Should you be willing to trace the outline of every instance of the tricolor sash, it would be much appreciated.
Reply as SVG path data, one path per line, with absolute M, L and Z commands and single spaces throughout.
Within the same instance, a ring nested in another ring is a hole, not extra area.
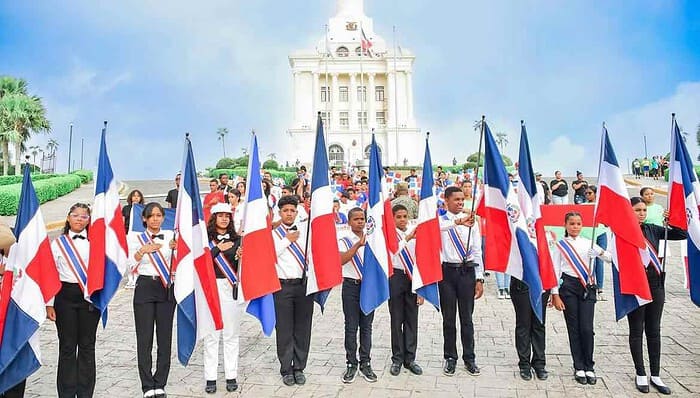
M 464 243 L 457 233 L 456 228 L 448 228 L 448 234 L 453 245 L 453 246 L 464 261 L 471 255 L 471 252 L 466 248 Z M 442 216 L 444 220 L 449 220 L 447 214 Z
M 647 245 L 647 249 L 651 260 L 650 264 L 651 263 L 659 276 L 663 271 L 661 266 L 661 262 L 658 255 L 656 250 L 655 250 L 650 242 L 645 238 L 646 243 Z
M 582 285 L 586 288 L 591 284 L 594 278 L 592 270 L 587 267 L 584 262 L 570 242 L 563 239 L 556 243 L 563 257 L 569 264 L 576 274 Z
M 86 292 L 87 278 L 87 266 L 84 260 L 80 256 L 77 249 L 72 241 L 66 234 L 58 236 L 58 246 L 69 268 L 76 278 L 81 289 L 84 293 Z
M 167 265 L 167 261 L 164 256 L 159 249 L 152 253 L 146 253 L 143 255 L 147 255 L 149 260 L 154 267 L 156 271 L 159 276 L 164 287 L 168 287 L 171 283 L 171 277 L 169 269 Z M 155 243 L 145 232 L 138 235 L 138 239 L 142 245 L 151 244 Z
M 415 261 L 407 245 L 398 252 L 398 256 L 403 266 L 405 272 L 411 281 L 412 279 L 412 275 L 415 264 Z M 398 235 L 399 241 L 403 240 L 403 237 L 400 235 Z
M 358 279 L 362 280 L 362 273 L 361 269 L 363 265 L 362 259 L 357 252 L 351 257 L 351 262 L 358 276 Z M 348 237 L 344 237 L 340 239 L 346 246 L 349 251 L 353 245 L 352 241 Z
M 232 286 L 236 284 L 238 279 L 235 271 L 233 266 L 226 258 L 220 250 L 218 255 L 214 259 L 215 264 L 221 271 L 226 277 Z M 209 241 L 209 246 L 211 250 L 216 246 L 213 241 Z
M 306 259 L 303 251 L 300 246 L 297 242 L 290 242 L 290 244 L 287 248 L 291 253 L 297 262 L 300 267 L 302 271 L 305 271 L 306 265 Z M 282 239 L 286 236 L 287 233 L 285 228 L 281 225 L 275 229 L 275 233 Z

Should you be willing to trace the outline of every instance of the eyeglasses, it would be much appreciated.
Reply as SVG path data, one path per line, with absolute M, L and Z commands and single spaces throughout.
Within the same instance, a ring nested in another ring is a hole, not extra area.
M 71 213 L 70 216 L 71 218 L 80 220 L 84 221 L 89 219 L 91 217 L 88 215 L 77 214 Z

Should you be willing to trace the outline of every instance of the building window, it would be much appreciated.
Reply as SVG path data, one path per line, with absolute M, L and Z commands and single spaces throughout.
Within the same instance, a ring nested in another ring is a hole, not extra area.
M 376 122 L 378 126 L 382 127 L 386 126 L 386 121 L 385 112 L 383 111 L 378 111 L 380 112 L 376 112 Z
M 328 158 L 330 166 L 343 166 L 344 162 L 344 150 L 340 145 L 334 144 L 329 146 L 329 151 Z
M 384 101 L 385 99 L 385 95 L 384 86 L 376 86 L 375 89 L 375 100 L 378 101 Z
M 321 102 L 330 102 L 331 100 L 331 88 L 326 86 L 322 86 L 321 89 Z
M 357 101 L 362 102 L 366 102 L 366 86 L 357 86 Z
M 339 101 L 342 102 L 348 102 L 348 87 L 346 86 L 340 86 L 339 89 Z
M 371 145 L 367 145 L 364 152 L 365 159 L 369 159 L 370 155 Z M 380 146 L 378 144 L 377 146 L 378 154 L 381 161 L 382 157 L 382 150 Z
M 367 112 L 365 111 L 361 112 L 358 112 L 357 114 L 358 120 L 358 124 L 362 126 L 367 126 Z
M 349 53 L 347 47 L 341 46 L 336 51 L 336 55 L 339 57 L 348 57 Z
M 322 111 L 321 114 L 322 121 L 324 126 L 324 128 L 329 128 L 330 124 L 329 125 L 330 119 L 330 112 L 328 112 Z
M 347 129 L 349 126 L 349 113 L 347 112 L 340 112 L 339 115 L 339 123 L 341 128 L 343 128 Z

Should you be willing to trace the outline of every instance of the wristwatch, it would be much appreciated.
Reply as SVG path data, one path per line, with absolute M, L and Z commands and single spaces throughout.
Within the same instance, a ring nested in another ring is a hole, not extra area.
M 483 284 L 485 282 L 484 278 L 478 278 L 477 277 L 476 282 L 479 282 Z

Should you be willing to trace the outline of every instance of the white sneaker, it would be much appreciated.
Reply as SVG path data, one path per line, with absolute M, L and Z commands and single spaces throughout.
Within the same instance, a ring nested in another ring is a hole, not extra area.
M 505 294 L 503 289 L 499 289 L 498 295 L 498 299 L 505 299 Z
M 155 397 L 156 391 L 157 390 L 151 389 L 153 390 L 149 390 L 145 392 L 144 392 L 143 396 L 144 398 L 148 398 Z
M 506 299 L 510 299 L 511 297 L 509 291 L 510 290 L 505 290 L 505 297 Z

